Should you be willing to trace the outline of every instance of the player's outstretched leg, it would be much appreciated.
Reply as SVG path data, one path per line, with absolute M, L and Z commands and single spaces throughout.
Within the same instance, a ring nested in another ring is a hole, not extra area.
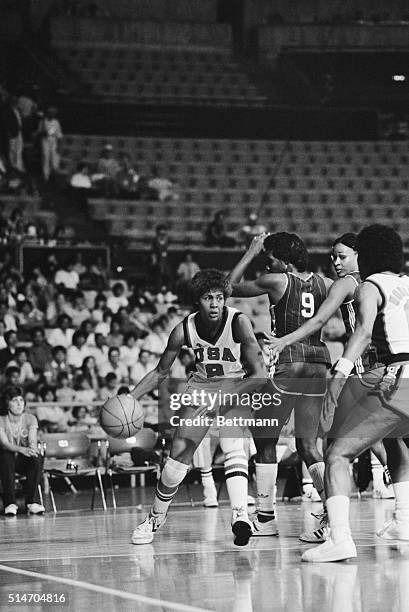
M 140 544 L 148 544 L 153 541 L 155 532 L 164 524 L 169 506 L 177 491 L 180 484 L 184 479 L 188 470 L 188 465 L 174 459 L 169 458 L 166 463 L 157 486 L 155 498 L 153 504 L 149 513 L 145 519 L 134 531 L 132 535 L 132 543 L 137 545 Z
M 246 546 L 252 534 L 252 524 L 248 517 L 247 510 L 248 476 L 248 462 L 245 452 L 242 438 L 221 438 L 220 443 L 222 450 L 225 454 L 225 472 L 226 484 L 232 511 L 232 516 L 231 523 L 234 536 L 234 544 L 238 546 Z

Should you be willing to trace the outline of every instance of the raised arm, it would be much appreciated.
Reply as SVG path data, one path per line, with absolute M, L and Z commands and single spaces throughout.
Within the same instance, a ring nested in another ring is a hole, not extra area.
M 273 338 L 270 343 L 270 347 L 276 353 L 281 352 L 285 347 L 297 342 L 301 341 L 319 331 L 325 324 L 337 311 L 343 302 L 347 300 L 349 296 L 353 295 L 356 287 L 356 285 L 352 278 L 347 277 L 336 280 L 330 287 L 329 292 L 327 297 L 313 317 L 307 320 L 295 331 L 287 335 L 280 338 Z
M 134 398 L 138 400 L 143 396 L 159 386 L 169 375 L 171 366 L 172 366 L 184 343 L 183 323 L 179 323 L 170 334 L 167 345 L 157 366 L 152 370 L 146 374 L 144 378 L 140 381 L 132 391 L 131 394 Z
M 362 354 L 371 341 L 373 328 L 377 314 L 382 302 L 382 297 L 378 288 L 373 284 L 369 282 L 364 282 L 358 289 L 355 296 L 356 306 L 356 322 L 355 331 L 348 341 L 344 349 L 343 358 L 355 362 L 358 357 Z
M 254 237 L 249 246 L 247 250 L 228 276 L 229 279 L 233 285 L 240 282 L 241 279 L 249 265 L 256 256 L 263 251 L 264 247 L 263 245 L 265 237 L 268 235 L 266 234 L 262 234 Z

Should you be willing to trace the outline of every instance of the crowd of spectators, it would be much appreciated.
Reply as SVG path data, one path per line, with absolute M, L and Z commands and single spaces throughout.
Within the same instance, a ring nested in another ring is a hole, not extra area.
M 79 254 L 74 261 L 61 265 L 53 258 L 43 269 L 37 268 L 25 279 L 8 261 L 0 267 L 0 380 L 3 390 L 14 384 L 23 388 L 28 408 L 37 418 L 41 429 L 47 432 L 79 430 L 87 430 L 98 425 L 98 403 L 138 383 L 145 374 L 156 365 L 165 347 L 170 332 L 183 315 L 173 294 L 168 295 L 140 289 L 129 290 L 124 281 L 108 282 L 97 290 L 82 290 L 82 281 L 97 264 L 87 268 Z M 184 378 L 188 359 L 183 355 L 176 362 L 172 373 L 175 378 Z

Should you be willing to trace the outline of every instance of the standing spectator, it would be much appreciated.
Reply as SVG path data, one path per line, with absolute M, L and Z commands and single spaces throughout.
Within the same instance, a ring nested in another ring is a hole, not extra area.
M 190 283 L 195 274 L 200 271 L 199 265 L 193 260 L 191 251 L 186 251 L 184 257 L 177 270 L 177 281 L 176 286 L 179 298 L 183 304 L 191 304 L 191 298 Z
M 230 247 L 236 246 L 236 242 L 234 238 L 226 234 L 224 215 L 223 211 L 218 211 L 220 212 L 215 213 L 213 220 L 211 221 L 206 230 L 205 241 L 205 246 Z
M 135 199 L 139 197 L 139 175 L 136 169 L 133 168 L 130 157 L 127 153 L 122 153 L 120 157 L 120 169 L 116 177 L 118 187 L 119 195 L 125 198 L 130 198 Z
M 50 367 L 52 360 L 52 353 L 50 345 L 46 342 L 44 329 L 41 327 L 32 329 L 32 345 L 29 350 L 29 359 L 35 371 L 45 372 Z
M 116 376 L 119 383 L 127 383 L 129 379 L 128 369 L 126 365 L 120 360 L 120 351 L 118 347 L 110 347 L 108 353 L 108 360 L 105 365 L 101 366 L 100 372 L 99 373 L 102 378 L 105 378 L 108 373 L 113 372 Z
M 9 163 L 12 168 L 20 172 L 24 172 L 23 155 L 23 148 L 24 146 L 22 130 L 22 119 L 18 109 L 16 96 L 12 96 L 9 103 L 5 111 L 5 117 L 4 122 L 8 140 Z
M 116 194 L 118 190 L 116 180 L 117 175 L 120 170 L 120 166 L 113 154 L 113 148 L 111 144 L 106 144 L 104 147 L 97 164 L 97 171 L 101 176 L 101 180 L 105 194 L 107 196 Z
M 26 475 L 25 486 L 25 494 L 28 513 L 39 514 L 45 512 L 45 508 L 40 504 L 39 491 L 39 485 L 42 477 L 43 459 L 38 452 L 38 440 L 37 436 L 38 424 L 35 416 L 26 412 L 23 391 L 20 387 L 12 386 L 7 389 L 4 395 L 4 399 L 7 411 L 6 416 L 0 416 L 0 476 L 3 488 L 3 495 L 4 511 L 7 516 L 15 516 L 18 510 L 15 494 L 15 480 L 16 472 Z
M 113 314 L 117 313 L 119 308 L 128 306 L 128 300 L 125 294 L 125 288 L 122 282 L 116 282 L 112 287 L 112 295 L 108 297 L 107 302 L 107 307 Z
M 152 269 L 153 275 L 156 280 L 156 286 L 158 291 L 164 285 L 171 286 L 171 271 L 168 257 L 169 241 L 167 229 L 163 224 L 156 227 L 156 234 L 152 242 L 151 251 L 151 258 L 153 270 Z
M 67 361 L 68 365 L 75 369 L 81 369 L 83 362 L 86 357 L 90 356 L 91 352 L 89 347 L 85 345 L 86 340 L 85 336 L 83 332 L 79 330 L 74 332 L 72 339 L 72 345 L 68 348 L 67 353 Z
M 49 107 L 46 112 L 44 117 L 40 124 L 39 131 L 40 132 L 42 156 L 42 163 L 43 177 L 47 182 L 52 172 L 57 172 L 60 164 L 59 144 L 63 136 L 60 123 L 57 118 L 57 109 L 54 107 Z
M 58 319 L 57 327 L 52 330 L 49 336 L 48 340 L 49 344 L 53 347 L 58 346 L 62 346 L 67 349 L 72 343 L 72 338 L 74 331 L 71 327 L 71 318 L 65 314 L 61 314 Z

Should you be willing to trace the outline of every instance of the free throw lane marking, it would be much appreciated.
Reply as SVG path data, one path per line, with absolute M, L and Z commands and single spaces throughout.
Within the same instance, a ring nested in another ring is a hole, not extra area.
M 180 603 L 157 599 L 141 595 L 102 586 L 82 581 L 59 577 L 42 573 L 29 571 L 22 569 L 14 568 L 0 564 L 0 571 L 21 575 L 37 579 L 41 579 L 71 586 L 78 588 L 82 588 L 87 590 L 137 602 L 142 602 L 152 606 L 156 606 L 162 608 L 166 608 L 180 612 L 210 612 L 208 610 Z

